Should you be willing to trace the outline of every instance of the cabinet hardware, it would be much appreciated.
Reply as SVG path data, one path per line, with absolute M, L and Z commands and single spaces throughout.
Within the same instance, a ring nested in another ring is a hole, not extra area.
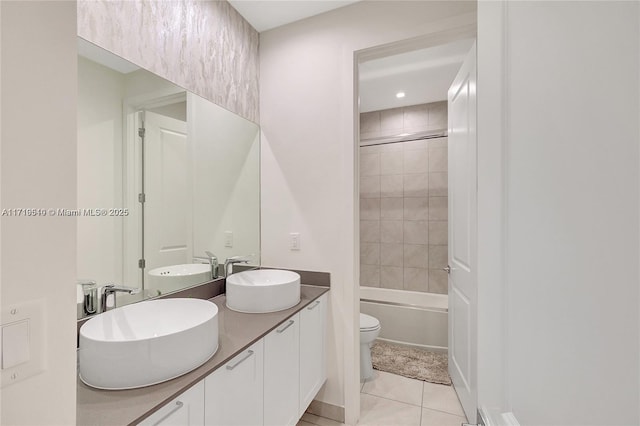
M 168 413 L 156 422 L 155 422 L 153 426 L 157 426 L 159 425 L 176 412 L 181 409 L 184 405 L 184 403 L 180 401 L 176 401 L 175 407 Z
M 307 310 L 312 310 L 316 308 L 320 303 L 320 302 L 318 299 L 313 306 L 307 307 Z
M 277 333 L 281 333 L 283 332 L 292 325 L 294 324 L 294 320 L 289 320 L 289 321 L 285 326 L 280 329 L 276 329 Z
M 250 357 L 254 354 L 254 351 L 250 350 L 248 350 L 246 355 L 241 359 L 234 364 L 232 365 L 228 365 L 225 367 L 229 370 L 233 370 L 235 368 Z

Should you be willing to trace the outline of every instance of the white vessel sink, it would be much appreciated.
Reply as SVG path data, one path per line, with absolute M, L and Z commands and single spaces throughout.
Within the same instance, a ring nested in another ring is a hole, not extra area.
M 226 280 L 226 303 L 228 308 L 235 311 L 247 313 L 264 313 L 280 311 L 294 306 L 300 302 L 300 275 L 294 272 L 283 270 L 251 270 L 230 275 Z
M 148 287 L 159 290 L 163 294 L 187 287 L 193 285 L 198 284 L 212 280 L 211 265 L 207 264 L 181 264 L 172 266 L 159 267 L 148 271 Z
M 113 390 L 137 388 L 155 384 L 174 378 L 195 369 L 213 356 L 218 347 L 218 308 L 214 303 L 199 299 L 175 299 L 146 301 L 121 307 L 96 316 L 85 323 L 80 329 L 79 346 L 79 361 L 80 379 L 88 385 L 96 388 Z

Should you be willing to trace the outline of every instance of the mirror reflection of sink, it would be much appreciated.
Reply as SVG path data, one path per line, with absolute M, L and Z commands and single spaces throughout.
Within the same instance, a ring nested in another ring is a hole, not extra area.
M 148 287 L 159 290 L 163 294 L 187 287 L 193 285 L 209 281 L 212 279 L 211 268 L 210 264 L 180 264 L 156 268 L 148 271 Z
M 235 311 L 247 313 L 263 313 L 274 312 L 287 309 L 294 306 L 300 302 L 300 275 L 292 271 L 280 270 L 265 270 L 244 271 L 230 275 L 226 280 L 226 303 L 228 308 Z
M 113 390 L 137 388 L 159 383 L 179 376 L 196 368 L 212 357 L 218 348 L 218 309 L 215 304 L 206 300 L 178 298 L 146 301 L 121 307 L 96 316 L 85 323 L 80 329 L 79 348 L 79 367 L 81 380 L 88 385 L 96 388 Z

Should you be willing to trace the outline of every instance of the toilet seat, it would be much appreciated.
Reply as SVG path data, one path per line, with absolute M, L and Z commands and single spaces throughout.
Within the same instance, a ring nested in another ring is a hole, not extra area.
M 360 331 L 370 331 L 375 330 L 380 328 L 380 324 L 378 319 L 369 315 L 361 313 L 360 316 Z

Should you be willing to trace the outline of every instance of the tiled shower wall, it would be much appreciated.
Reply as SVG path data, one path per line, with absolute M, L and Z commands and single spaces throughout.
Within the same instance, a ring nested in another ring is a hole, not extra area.
M 360 285 L 367 286 L 447 294 L 447 274 L 442 270 L 447 264 L 448 237 L 447 232 L 447 137 L 434 139 L 360 147 Z M 368 136 L 390 135 L 412 131 L 442 129 L 447 128 L 446 103 L 429 104 L 361 114 L 361 140 Z

